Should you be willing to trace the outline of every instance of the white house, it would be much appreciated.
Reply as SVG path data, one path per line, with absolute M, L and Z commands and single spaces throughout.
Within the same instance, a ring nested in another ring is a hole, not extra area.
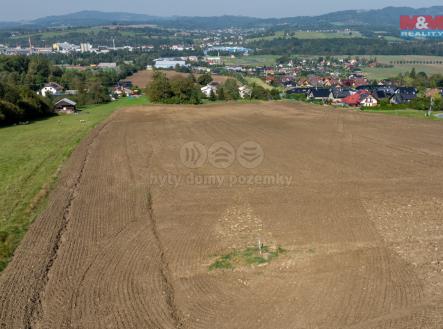
M 374 107 L 378 105 L 378 102 L 376 98 L 371 95 L 368 95 L 361 100 L 360 105 L 364 107 Z
M 219 56 L 207 56 L 205 59 L 206 62 L 210 65 L 219 65 L 223 64 L 223 61 L 221 57 Z
M 80 50 L 82 53 L 91 52 L 92 52 L 93 48 L 91 44 L 89 43 L 81 43 L 80 46 Z
M 241 86 L 240 88 L 239 86 L 239 91 L 240 97 L 244 99 L 246 98 L 250 98 L 252 93 L 252 90 L 247 86 Z
M 50 96 L 48 95 L 58 96 L 62 95 L 63 89 L 63 87 L 56 83 L 52 82 L 45 84 L 43 88 L 40 91 L 40 95 L 44 96 L 45 97 Z
M 201 88 L 202 93 L 207 97 L 211 97 L 211 92 L 215 95 L 217 95 L 218 85 L 218 83 L 216 82 L 211 82 L 211 83 Z

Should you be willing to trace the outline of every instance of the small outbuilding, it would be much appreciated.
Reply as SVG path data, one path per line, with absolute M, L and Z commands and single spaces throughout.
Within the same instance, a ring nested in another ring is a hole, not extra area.
M 54 110 L 56 113 L 73 114 L 73 113 L 77 112 L 76 104 L 77 103 L 67 98 L 64 98 L 56 103 L 55 106 Z

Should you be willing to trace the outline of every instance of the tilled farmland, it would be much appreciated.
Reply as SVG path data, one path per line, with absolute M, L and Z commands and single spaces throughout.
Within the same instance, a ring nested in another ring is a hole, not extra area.
M 443 124 L 436 122 L 277 102 L 270 103 L 193 106 L 148 106 L 118 111 L 81 143 L 64 166 L 44 212 L 31 226 L 10 264 L 0 276 L 0 328 L 52 329 L 67 328 L 228 328 L 349 329 L 416 328 L 439 329 L 443 324 Z

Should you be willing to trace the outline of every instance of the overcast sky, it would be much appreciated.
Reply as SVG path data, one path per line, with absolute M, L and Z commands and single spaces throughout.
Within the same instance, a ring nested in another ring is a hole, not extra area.
M 388 6 L 398 6 L 427 7 L 435 5 L 443 5 L 443 0 L 422 0 L 418 1 L 402 0 L 374 0 L 370 1 L 352 0 L 234 0 L 209 1 L 205 0 L 118 0 L 51 0 L 0 0 L 0 21 L 25 20 L 46 16 L 64 14 L 84 10 L 120 11 L 162 16 L 180 15 L 185 16 L 215 16 L 227 14 L 262 17 L 284 17 L 306 15 L 316 15 L 334 11 L 350 9 L 365 9 L 382 8 Z

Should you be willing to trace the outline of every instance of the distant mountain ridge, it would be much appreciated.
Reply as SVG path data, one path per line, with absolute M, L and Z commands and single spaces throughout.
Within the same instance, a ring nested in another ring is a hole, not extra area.
M 30 22 L 30 24 L 40 26 L 44 25 L 49 26 L 92 26 L 115 23 L 142 23 L 161 20 L 161 17 L 151 16 L 143 14 L 139 14 L 120 12 L 83 11 L 75 13 L 57 16 L 50 16 L 36 19 Z
M 301 16 L 281 18 L 260 18 L 232 15 L 209 17 L 192 17 L 182 16 L 164 17 L 121 12 L 82 11 L 70 14 L 55 16 L 50 16 L 24 22 L 0 22 L 0 28 L 18 27 L 65 27 L 96 26 L 114 24 L 155 24 L 166 27 L 211 29 L 231 27 L 243 28 L 248 27 L 267 27 L 275 25 L 286 25 L 300 27 L 328 26 L 332 27 L 371 26 L 382 26 L 398 28 L 400 15 L 443 15 L 443 6 L 433 6 L 428 8 L 390 7 L 372 10 L 353 10 L 339 11 L 317 16 Z

